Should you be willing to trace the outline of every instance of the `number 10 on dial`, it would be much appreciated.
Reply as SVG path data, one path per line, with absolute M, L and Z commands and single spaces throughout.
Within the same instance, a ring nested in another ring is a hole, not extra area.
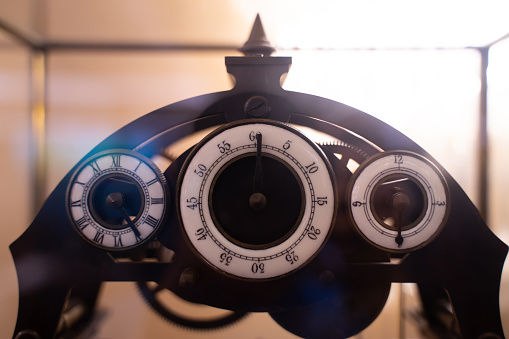
M 285 275 L 303 266 L 314 257 L 328 237 L 335 215 L 336 193 L 331 167 L 319 147 L 297 130 L 285 124 L 264 120 L 246 120 L 227 125 L 211 133 L 198 144 L 188 158 L 179 177 L 177 198 L 180 222 L 189 241 L 206 262 L 223 272 L 237 277 L 251 279 L 267 279 Z

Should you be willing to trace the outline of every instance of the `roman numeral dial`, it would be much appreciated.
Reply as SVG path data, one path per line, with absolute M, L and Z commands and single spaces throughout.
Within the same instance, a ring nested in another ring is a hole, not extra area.
M 127 150 L 110 150 L 99 153 L 84 161 L 74 174 L 68 188 L 67 207 L 74 228 L 85 240 L 92 245 L 106 250 L 117 251 L 127 250 L 145 244 L 154 238 L 164 223 L 169 198 L 168 187 L 164 176 L 159 169 L 151 160 L 136 152 Z

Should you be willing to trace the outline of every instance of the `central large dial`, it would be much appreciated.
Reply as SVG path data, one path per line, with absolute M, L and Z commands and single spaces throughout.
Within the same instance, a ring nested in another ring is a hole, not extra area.
M 297 130 L 285 124 L 264 120 L 246 120 L 227 125 L 211 133 L 195 147 L 185 164 L 179 180 L 179 214 L 181 223 L 188 238 L 194 247 L 209 264 L 222 271 L 238 277 L 252 279 L 265 279 L 279 277 L 297 269 L 310 261 L 319 250 L 329 235 L 335 214 L 336 195 L 332 170 L 326 158 L 318 146 Z

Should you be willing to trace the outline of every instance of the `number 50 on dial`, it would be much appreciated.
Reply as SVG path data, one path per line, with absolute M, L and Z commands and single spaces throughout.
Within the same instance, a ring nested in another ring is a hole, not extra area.
M 206 137 L 197 145 L 188 158 L 179 177 L 177 194 L 179 218 L 188 240 L 206 262 L 223 272 L 237 277 L 251 279 L 267 279 L 285 275 L 303 266 L 314 257 L 328 237 L 335 216 L 336 194 L 332 170 L 320 148 L 299 131 L 285 124 L 266 120 L 245 120 L 221 127 Z

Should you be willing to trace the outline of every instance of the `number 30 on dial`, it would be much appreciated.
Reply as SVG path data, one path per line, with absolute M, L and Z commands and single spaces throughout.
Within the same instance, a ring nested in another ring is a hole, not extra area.
M 227 125 L 211 133 L 198 144 L 188 158 L 179 177 L 177 198 L 180 222 L 188 239 L 205 261 L 216 268 L 233 276 L 250 279 L 263 279 L 279 277 L 300 268 L 312 259 L 327 239 L 335 216 L 336 190 L 331 167 L 319 147 L 297 130 L 285 124 L 266 120 L 245 120 Z

